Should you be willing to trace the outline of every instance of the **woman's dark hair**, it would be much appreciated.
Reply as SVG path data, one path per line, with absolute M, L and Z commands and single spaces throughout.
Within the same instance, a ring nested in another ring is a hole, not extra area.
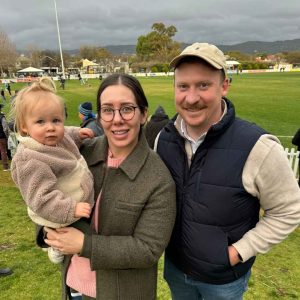
M 130 89 L 134 95 L 138 106 L 142 114 L 145 114 L 146 108 L 148 108 L 148 102 L 144 92 L 141 85 L 138 80 L 134 77 L 130 75 L 126 74 L 112 74 L 103 80 L 99 87 L 97 94 L 97 111 L 99 116 L 99 114 L 101 105 L 101 101 L 100 99 L 103 92 L 107 87 L 115 85 L 123 85 Z

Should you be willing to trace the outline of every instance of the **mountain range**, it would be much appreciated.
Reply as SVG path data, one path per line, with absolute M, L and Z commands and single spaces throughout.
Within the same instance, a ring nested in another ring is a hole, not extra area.
M 284 52 L 300 51 L 300 39 L 296 39 L 292 40 L 288 40 L 270 42 L 256 41 L 250 41 L 236 44 L 232 45 L 217 45 L 223 52 L 236 51 L 249 54 L 260 53 L 274 54 Z M 135 54 L 136 45 L 109 45 L 102 47 L 107 49 L 111 53 L 115 55 L 124 55 L 124 54 L 128 55 Z M 189 44 L 183 43 L 181 48 L 184 48 Z
M 275 54 L 285 52 L 292 52 L 296 51 L 300 52 L 300 39 L 295 39 L 291 40 L 277 41 L 271 42 L 255 41 L 251 41 L 230 45 L 223 45 L 221 44 L 217 45 L 223 52 L 236 51 L 247 54 L 263 53 L 270 54 Z M 136 45 L 126 44 L 128 45 L 113 45 L 101 46 L 101 48 L 107 49 L 111 54 L 116 55 L 132 55 L 136 53 Z M 63 50 L 71 55 L 75 55 L 79 54 L 79 49 L 67 50 L 65 49 Z M 183 49 L 190 44 L 182 43 L 182 49 Z M 20 49 L 19 53 L 27 53 L 27 51 L 21 51 Z

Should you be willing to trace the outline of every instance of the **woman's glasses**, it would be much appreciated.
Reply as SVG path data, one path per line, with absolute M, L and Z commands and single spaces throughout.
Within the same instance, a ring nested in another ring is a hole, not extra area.
M 118 111 L 122 119 L 126 121 L 129 121 L 134 118 L 136 106 L 126 105 L 128 106 L 123 106 L 119 109 L 115 109 L 108 106 L 102 106 L 100 109 L 100 118 L 104 121 L 109 122 L 113 120 L 115 115 L 115 112 Z

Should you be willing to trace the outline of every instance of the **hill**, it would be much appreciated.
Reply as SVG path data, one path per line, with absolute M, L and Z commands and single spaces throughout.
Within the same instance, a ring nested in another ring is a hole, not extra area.
M 223 52 L 234 51 L 238 51 L 242 53 L 254 54 L 255 53 L 261 53 L 274 54 L 284 52 L 300 51 L 300 39 L 295 39 L 293 40 L 289 40 L 269 42 L 257 41 L 250 41 L 242 43 L 231 45 L 217 45 Z M 105 46 L 100 46 L 106 49 L 114 55 L 130 55 L 135 54 L 136 45 L 109 45 Z M 79 53 L 79 49 L 74 49 L 70 50 L 63 50 L 71 55 L 76 55 Z M 182 48 L 186 48 L 185 47 L 190 44 L 185 43 L 182 43 Z M 23 50 L 24 51 L 19 50 L 19 53 L 26 53 L 29 51 Z
M 217 45 L 221 50 L 225 52 L 232 51 L 238 51 L 244 53 L 252 54 L 257 53 L 261 53 L 274 54 L 282 52 L 300 51 L 300 39 L 296 39 L 292 40 L 288 40 L 270 42 L 256 41 L 250 41 L 242 43 L 231 45 Z M 115 55 L 130 54 L 134 54 L 136 45 L 108 45 L 104 46 L 108 51 Z M 184 43 L 182 45 L 184 49 L 188 44 Z
M 300 51 L 300 39 L 296 39 L 292 40 L 289 40 L 269 42 L 254 41 L 250 41 L 233 45 L 219 45 L 220 49 L 225 52 L 232 51 L 238 51 L 244 53 L 252 54 L 257 53 L 263 53 L 274 54 L 282 52 L 285 52 Z

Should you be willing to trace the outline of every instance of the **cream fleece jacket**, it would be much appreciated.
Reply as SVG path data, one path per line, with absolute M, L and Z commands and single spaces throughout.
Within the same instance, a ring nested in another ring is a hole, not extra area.
M 93 179 L 85 161 L 79 151 L 78 147 L 81 143 L 79 136 L 79 128 L 73 127 L 66 127 L 65 135 L 62 141 L 55 147 L 43 145 L 29 137 L 18 137 L 20 144 L 18 145 L 17 152 L 13 158 L 11 168 L 11 174 L 14 181 L 19 188 L 23 198 L 27 205 L 29 217 L 37 224 L 54 228 L 64 227 L 78 220 L 75 216 L 75 206 L 77 202 L 87 202 L 94 205 Z

